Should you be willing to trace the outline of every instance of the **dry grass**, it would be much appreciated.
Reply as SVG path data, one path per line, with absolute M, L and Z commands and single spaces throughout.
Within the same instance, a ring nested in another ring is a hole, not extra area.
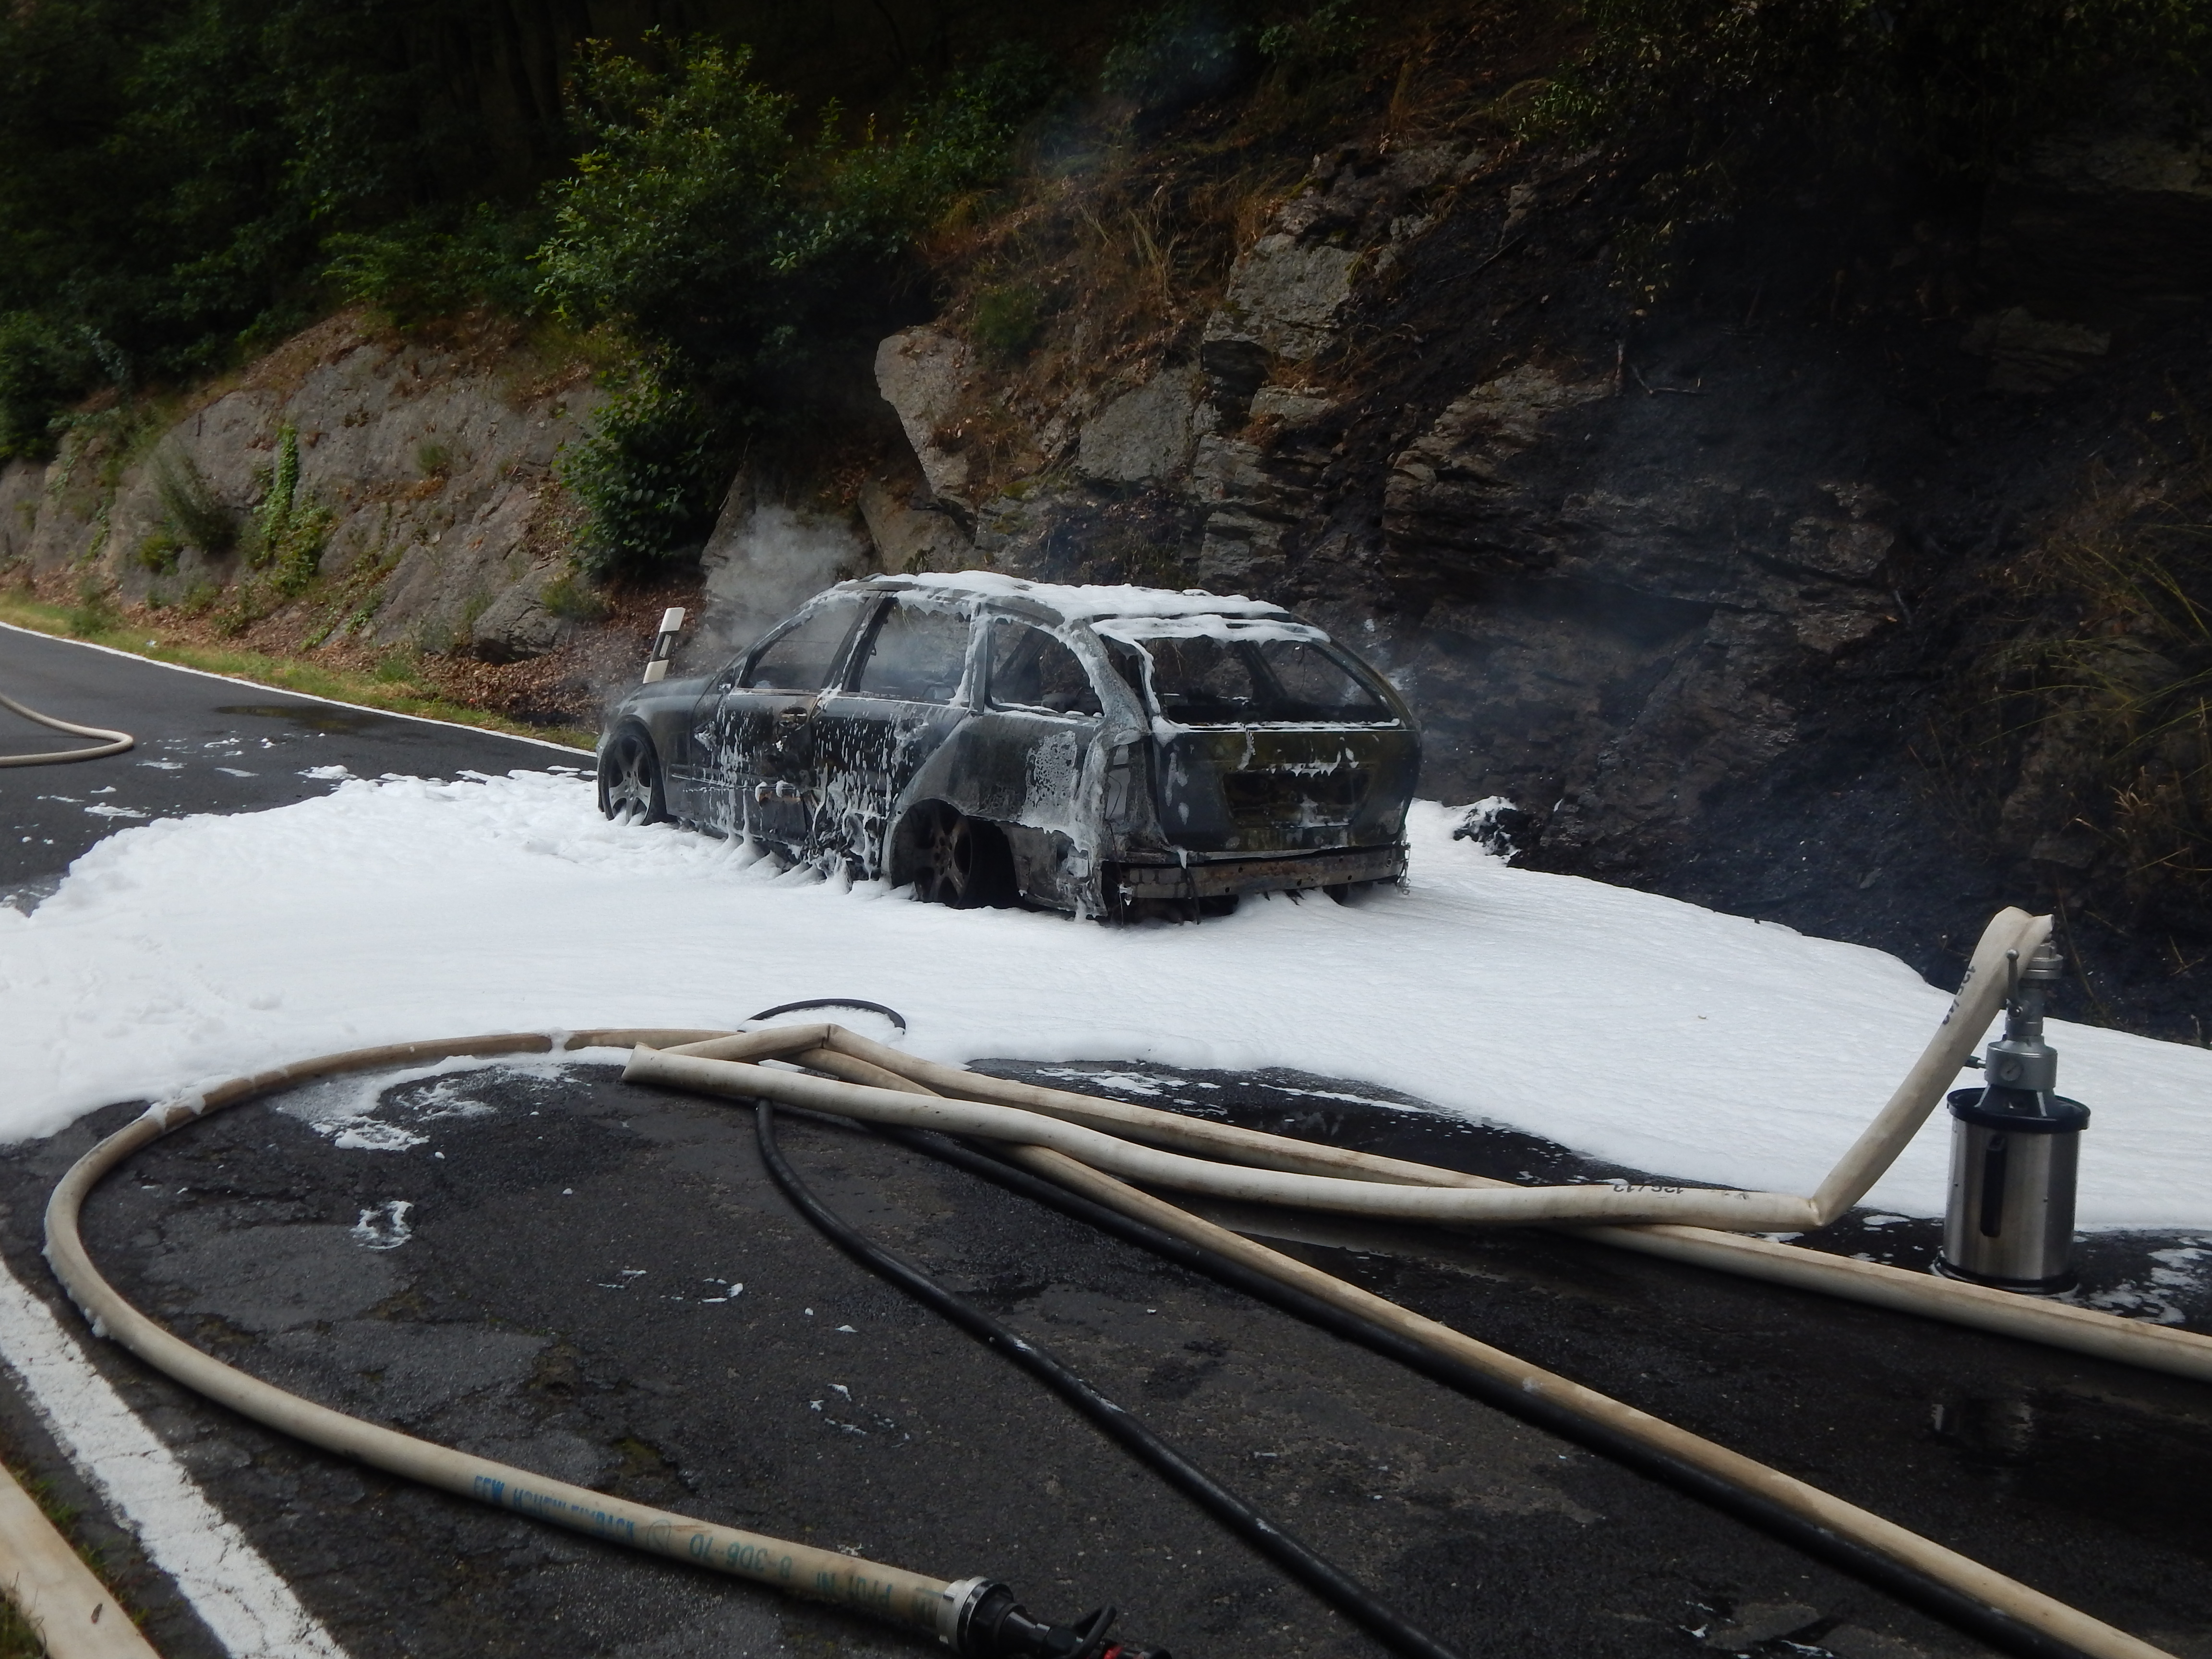
M 137 1624 L 143 1623 L 143 1615 L 121 1591 L 100 1549 L 86 1545 L 77 1534 L 77 1511 L 60 1499 L 51 1481 L 33 1474 L 11 1454 L 0 1449 L 0 1466 L 13 1478 L 115 1599 L 117 1606 Z M 47 1650 L 37 1629 L 3 1595 L 0 1593 L 0 1659 L 45 1659 Z M 7 1564 L 0 1561 L 0 1573 L 4 1573 Z
M 2100 471 L 2087 481 L 2079 503 L 1999 577 L 2008 614 L 1979 657 L 1951 717 L 1964 737 L 1958 748 L 1985 825 L 2002 847 L 2081 872 L 2082 884 L 2136 925 L 2162 912 L 2167 920 L 2212 924 L 2212 429 L 2185 410 L 2148 433 L 2146 465 L 2125 482 Z

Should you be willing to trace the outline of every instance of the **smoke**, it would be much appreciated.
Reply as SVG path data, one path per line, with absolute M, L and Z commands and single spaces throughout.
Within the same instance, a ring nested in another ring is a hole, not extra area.
M 866 567 L 867 545 L 845 521 L 808 514 L 777 504 L 752 506 L 731 526 L 726 519 L 701 557 L 704 582 L 702 616 L 680 659 L 679 672 L 709 672 L 794 611 L 811 596 L 839 580 L 858 574 Z

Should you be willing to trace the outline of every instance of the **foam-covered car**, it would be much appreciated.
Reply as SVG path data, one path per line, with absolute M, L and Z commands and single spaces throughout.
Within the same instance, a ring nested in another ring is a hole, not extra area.
M 1337 895 L 1403 875 L 1405 818 L 1419 766 L 1419 735 L 1405 704 L 1387 681 L 1318 629 L 1264 601 L 1128 586 L 1054 586 L 973 572 L 869 578 L 830 587 L 709 678 L 665 678 L 635 688 L 610 713 L 599 748 L 599 805 L 614 819 L 678 823 L 771 844 L 789 858 L 913 886 L 916 896 L 961 907 L 1019 902 L 1106 917 L 1217 911 L 1243 893 L 1321 888 Z

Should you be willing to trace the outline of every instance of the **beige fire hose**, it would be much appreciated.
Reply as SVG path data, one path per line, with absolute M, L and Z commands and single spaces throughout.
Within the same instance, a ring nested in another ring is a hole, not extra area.
M 42 714 L 0 695 L 0 706 L 30 721 L 70 735 L 104 740 L 93 746 L 61 751 L 0 755 L 0 768 L 59 763 L 93 759 L 126 751 L 135 747 L 135 738 L 126 732 L 74 724 Z
M 1814 1230 L 1840 1217 L 1879 1179 L 1940 1102 L 2006 999 L 2008 957 L 2025 962 L 2049 935 L 2051 920 L 2008 908 L 1987 927 L 1953 1006 L 1905 1079 L 1813 1196 L 1622 1182 L 1540 1187 L 1402 1182 L 1263 1168 L 1225 1169 L 1218 1163 L 1139 1146 L 1073 1122 L 1041 1129 L 1033 1109 L 1015 1115 L 986 1103 L 962 1115 L 957 1129 L 942 1114 L 929 1127 L 997 1139 L 1052 1146 L 1088 1164 L 1132 1178 L 1218 1197 L 1405 1220 L 1451 1223 L 1671 1223 L 1738 1232 Z M 730 1079 L 714 1070 L 736 1057 L 727 1040 L 678 1056 L 641 1050 L 625 1073 L 630 1079 L 728 1094 Z M 919 1108 L 895 1097 L 869 1103 L 882 1121 L 913 1123 Z M 812 1098 L 779 1096 L 746 1082 L 742 1091 L 796 1105 L 836 1111 Z M 853 1096 L 848 1111 L 858 1112 L 862 1097 Z M 806 1095 L 811 1085 L 786 1085 Z
M 2098 1659 L 2160 1659 L 2166 1651 L 1836 1496 L 1664 1420 L 1501 1351 L 1176 1207 L 1054 1150 L 1038 1146 L 1017 1149 L 1016 1161 L 1092 1199 L 1278 1279 L 1532 1395 L 1546 1395 L 1557 1404 L 1861 1546 Z
M 548 1052 L 556 1042 L 539 1034 L 508 1034 L 398 1045 L 337 1054 L 236 1079 L 180 1101 L 159 1105 L 100 1142 L 72 1166 L 50 1197 L 46 1214 L 46 1255 L 56 1275 L 94 1328 L 181 1383 L 239 1413 L 310 1444 L 447 1492 L 597 1537 L 878 1617 L 952 1640 L 978 1578 L 952 1583 L 841 1553 L 661 1510 L 427 1442 L 323 1407 L 255 1378 L 185 1342 L 131 1306 L 99 1273 L 83 1246 L 77 1226 L 83 1200 L 102 1177 L 148 1144 L 216 1109 L 315 1077 L 416 1065 L 451 1057 Z M 712 1033 L 606 1029 L 573 1034 L 560 1046 L 570 1048 L 693 1040 Z
M 1571 1226 L 1565 1230 L 1595 1242 L 2212 1382 L 2212 1338 L 2098 1311 L 1705 1227 L 1679 1225 Z M 633 1057 L 631 1074 L 641 1079 L 663 1071 L 669 1056 L 734 1060 L 799 1056 L 816 1070 L 835 1071 L 835 1055 L 849 1056 L 956 1098 L 1013 1107 L 1128 1138 L 1254 1167 L 1383 1185 L 1577 1194 L 1584 1188 L 1528 1188 L 1478 1176 L 1190 1118 L 1169 1111 L 1006 1080 L 921 1060 L 830 1024 L 777 1026 Z M 2043 936 L 2020 911 L 2005 911 L 1991 922 L 1953 1008 L 1899 1091 L 1831 1175 L 1813 1203 L 1851 1202 L 1870 1188 L 1910 1138 L 1899 1126 L 1923 1121 L 2003 1000 L 2003 949 L 2018 948 L 2023 961 Z M 764 1094 L 784 1085 L 748 1075 L 734 1080 Z M 842 1108 L 793 1099 L 829 1111 Z M 2008 927 L 2019 945 L 2005 945 Z
M 1097 1134 L 1060 1120 L 971 1102 L 921 1098 L 915 1079 L 885 1075 L 923 1064 L 830 1025 L 799 1025 L 743 1033 L 596 1029 L 554 1038 L 530 1032 L 402 1044 L 327 1056 L 248 1076 L 155 1106 L 84 1154 L 58 1184 L 46 1206 L 46 1255 L 57 1276 L 95 1328 L 189 1388 L 265 1425 L 349 1458 L 452 1492 L 601 1538 L 878 1616 L 950 1639 L 980 1579 L 953 1583 L 644 1506 L 422 1440 L 327 1408 L 254 1378 L 179 1339 L 125 1301 L 94 1266 L 78 1231 L 82 1202 L 100 1180 L 147 1145 L 216 1110 L 318 1077 L 413 1066 L 436 1060 L 637 1044 L 631 1066 L 667 1060 L 706 1067 L 718 1095 L 732 1082 L 750 1085 L 749 1095 L 884 1121 L 883 1097 L 917 1110 L 908 1121 L 966 1131 L 971 1122 L 1005 1132 L 1012 1117 L 1030 1117 L 1035 1136 L 1021 1156 L 1048 1176 L 1422 1342 L 1440 1353 L 1551 1395 L 1580 1414 L 1795 1513 L 2097 1659 L 2171 1659 L 2160 1650 L 1808 1485 L 1466 1337 L 1130 1188 L 1042 1144 L 1062 1132 Z M 871 1085 L 668 1052 L 678 1047 L 791 1054 L 875 1079 Z M 1109 1115 L 1121 1103 L 1066 1097 Z M 856 1048 L 903 1064 L 882 1066 Z
M 186 1345 L 131 1307 L 99 1275 L 77 1233 L 82 1200 L 103 1176 L 148 1143 L 216 1109 L 316 1077 L 445 1059 L 635 1044 L 626 1078 L 1010 1142 L 1034 1169 L 1424 1344 L 1434 1352 L 1548 1396 L 1662 1455 L 1692 1465 L 2100 1659 L 2155 1659 L 2160 1650 L 1831 1495 L 1413 1314 L 1127 1187 L 1103 1170 L 1227 1196 L 1423 1218 L 1477 1219 L 1465 1200 L 1536 1190 L 1115 1102 L 995 1079 L 915 1059 L 827 1024 L 741 1032 L 593 1030 L 563 1036 L 514 1034 L 355 1051 L 262 1073 L 158 1105 L 83 1156 L 55 1189 L 47 1212 L 48 1260 L 94 1327 L 191 1388 L 288 1434 L 446 1490 L 646 1549 L 946 1635 L 975 1579 L 956 1584 L 636 1505 L 401 1435 L 285 1394 Z M 1692 1227 L 1619 1226 L 1576 1230 L 1603 1241 L 1668 1254 L 2188 1375 L 2212 1378 L 2212 1342 L 2195 1335 Z M 1809 1206 L 1870 1187 L 1928 1111 L 1979 1036 L 2004 994 L 1995 964 L 2040 942 L 2039 920 L 2008 911 L 1990 925 L 1960 996 L 1919 1065 Z M 1122 1140 L 1123 1133 L 1235 1159 L 1234 1166 Z M 830 1077 L 755 1063 L 787 1058 Z
M 1013 1148 L 1014 1161 L 1091 1199 L 1405 1337 L 1525 1394 L 1543 1395 L 1576 1416 L 1613 1431 L 1886 1558 L 2087 1654 L 2124 1659 L 2152 1659 L 2164 1651 L 1854 1504 L 1668 1422 L 1486 1344 L 1160 1200 L 1048 1146 L 1028 1143 Z M 900 1092 L 933 1095 L 925 1085 L 873 1063 L 819 1048 L 798 1054 L 797 1062 Z

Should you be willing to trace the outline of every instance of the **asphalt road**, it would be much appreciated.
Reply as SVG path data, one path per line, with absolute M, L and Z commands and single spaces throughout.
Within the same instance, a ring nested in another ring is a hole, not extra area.
M 1378 1648 L 1115 1449 L 1032 1382 L 854 1265 L 794 1215 L 760 1169 L 750 1113 L 624 1085 L 606 1067 L 494 1070 L 397 1085 L 378 1097 L 379 1133 L 340 1134 L 344 1100 L 325 1087 L 234 1109 L 155 1145 L 94 1198 L 86 1237 L 119 1288 L 190 1340 L 284 1386 L 422 1435 L 644 1500 L 951 1576 L 1000 1577 L 1051 1618 L 1116 1603 L 1126 1633 L 1191 1658 L 1378 1655 Z M 1126 1245 L 866 1134 L 797 1121 L 783 1135 L 799 1169 L 847 1218 L 1058 1352 L 1238 1490 L 1470 1656 L 1785 1654 L 1884 1659 L 1981 1654 L 1978 1644 L 1690 1500 Z M 1248 1212 L 1230 1219 L 1385 1295 L 1814 1481 L 2194 1659 L 2212 1659 L 2212 1397 L 2201 1386 L 1525 1231 L 1450 1236 Z M 85 1342 L 92 1359 L 356 1659 L 541 1652 L 616 1656 L 920 1654 L 923 1645 L 867 1625 L 409 1486 L 289 1443 L 199 1401 L 103 1342 Z M 333 763 L 365 775 L 566 763 L 550 750 L 380 717 L 330 731 L 308 701 L 250 691 L 0 635 L 0 690 L 55 713 L 187 744 L 232 744 L 241 780 L 182 748 L 0 778 L 12 833 L 73 846 L 120 821 L 59 811 L 103 799 L 154 811 L 251 809 L 329 786 L 300 773 Z M 1607 1174 L 1542 1141 L 1468 1124 L 1344 1079 L 1184 1073 L 1104 1058 L 1091 1066 L 991 1068 L 1492 1174 Z M 61 1169 L 137 1108 L 122 1102 L 49 1139 L 0 1152 L 0 1256 L 76 1330 L 38 1255 L 40 1210 Z M 2203 1288 L 2155 1279 L 2175 1239 L 2102 1238 L 2088 1254 L 2086 1293 L 2164 1296 L 2198 1329 L 2212 1329 Z M 171 1659 L 220 1650 L 120 1531 L 90 1517 Z M 1922 1265 L 1934 1230 L 1858 1216 L 1816 1243 Z M 0 1389 L 0 1439 L 96 1511 L 22 1403 Z M 284 717 L 222 712 L 283 702 Z
M 0 830 L 0 901 L 24 908 L 52 891 L 71 861 L 106 834 L 135 823 L 190 813 L 256 811 L 328 793 L 344 775 L 374 777 L 390 772 L 449 778 L 462 771 L 590 765 L 589 757 L 545 743 L 339 705 L 175 668 L 0 624 L 0 694 L 61 720 L 131 732 L 137 746 L 120 755 L 63 765 L 0 769 L 5 827 Z M 49 753 L 87 746 L 87 742 L 21 720 L 0 708 L 0 753 Z

